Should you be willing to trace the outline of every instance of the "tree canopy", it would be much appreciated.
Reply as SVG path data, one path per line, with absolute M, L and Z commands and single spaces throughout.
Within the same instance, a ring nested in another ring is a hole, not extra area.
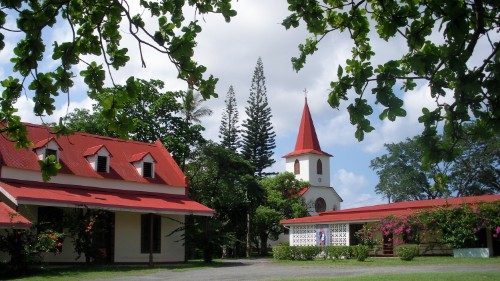
M 189 155 L 190 150 L 195 146 L 205 141 L 201 134 L 204 129 L 200 124 L 190 124 L 183 115 L 183 106 L 180 101 L 187 94 L 181 91 L 177 92 L 163 91 L 164 83 L 158 80 L 147 81 L 138 79 L 137 83 L 139 95 L 127 100 L 125 104 L 118 106 L 122 109 L 110 112 L 100 105 L 104 102 L 120 102 L 119 95 L 123 93 L 120 87 L 105 88 L 98 97 L 99 103 L 94 105 L 93 112 L 83 109 L 78 109 L 68 115 L 65 121 L 66 125 L 70 130 L 86 132 L 106 136 L 128 138 L 145 142 L 153 142 L 159 139 L 169 149 L 177 163 L 184 164 Z
M 450 196 L 464 196 L 500 193 L 500 171 L 499 167 L 500 159 L 500 139 L 498 135 L 494 135 L 487 140 L 475 139 L 474 134 L 470 133 L 466 137 L 455 144 L 453 160 L 436 163 L 426 170 L 422 161 L 423 145 L 421 137 L 415 137 L 398 143 L 386 144 L 387 153 L 371 161 L 371 167 L 379 175 L 379 182 L 376 187 L 376 192 L 393 201 L 431 199 Z M 470 132 L 478 128 L 473 126 L 467 126 L 465 131 Z
M 298 71 L 305 65 L 306 58 L 317 51 L 321 42 L 327 38 L 345 33 L 352 41 L 351 57 L 338 67 L 337 79 L 331 82 L 328 102 L 334 108 L 338 108 L 343 100 L 349 102 L 350 122 L 356 126 L 356 139 L 362 140 L 365 134 L 375 129 L 368 118 L 377 111 L 381 120 L 388 119 L 392 121 L 406 115 L 401 93 L 412 91 L 419 81 L 429 85 L 431 97 L 437 102 L 435 108 L 423 108 L 419 121 L 423 123 L 424 159 L 429 162 L 438 162 L 449 155 L 450 146 L 445 146 L 437 137 L 438 128 L 443 124 L 445 137 L 457 139 L 463 137 L 463 124 L 475 119 L 485 127 L 494 127 L 497 133 L 500 129 L 499 86 L 500 60 L 498 36 L 500 7 L 496 1 L 479 1 L 439 0 L 417 1 L 408 0 L 368 1 L 364 0 L 346 1 L 288 0 L 290 14 L 282 23 L 288 29 L 297 27 L 304 21 L 311 36 L 304 43 L 299 45 L 299 56 L 292 59 L 293 68 Z M 386 41 L 401 40 L 406 43 L 406 51 L 390 59 L 375 51 L 371 42 L 376 37 Z M 375 96 L 374 104 L 368 96 L 370 92 Z
M 273 176 L 263 178 L 260 182 L 264 191 L 264 199 L 261 205 L 256 210 L 253 218 L 255 231 L 259 238 L 260 244 L 260 251 L 261 255 L 267 255 L 267 244 L 268 238 L 276 240 L 280 234 L 284 232 L 284 228 L 279 222 L 284 219 L 302 217 L 308 215 L 306 204 L 299 195 L 300 190 L 308 184 L 308 183 L 296 179 L 294 174 L 286 172 Z
M 55 98 L 62 94 L 70 98 L 70 90 L 73 88 L 77 69 L 83 65 L 84 69 L 77 74 L 81 76 L 88 89 L 88 95 L 94 99 L 98 99 L 103 91 L 106 79 L 123 92 L 113 102 L 101 101 L 100 105 L 110 114 L 120 109 L 118 105 L 123 104 L 138 95 L 137 80 L 130 76 L 123 85 L 119 85 L 112 75 L 130 61 L 129 49 L 122 47 L 122 39 L 126 36 L 130 36 L 136 41 L 142 66 L 147 67 L 142 53 L 149 49 L 165 55 L 165 59 L 176 67 L 179 78 L 185 80 L 190 88 L 197 89 L 206 98 L 216 95 L 214 91 L 217 79 L 211 76 L 205 77 L 206 67 L 197 63 L 193 58 L 197 35 L 201 32 L 202 28 L 195 16 L 191 21 L 184 15 L 194 9 L 194 14 L 220 13 L 227 22 L 237 13 L 231 7 L 231 0 L 185 1 L 151 1 L 143 0 L 136 2 L 108 0 L 89 1 L 71 0 L 64 1 L 54 0 L 40 1 L 10 0 L 0 2 L 0 51 L 5 48 L 4 38 L 7 33 L 16 33 L 21 35 L 13 51 L 12 68 L 13 75 L 0 80 L 3 91 L 0 101 L 1 107 L 0 118 L 3 122 L 0 132 L 16 142 L 19 147 L 29 147 L 29 141 L 14 104 L 24 91 L 28 90 L 34 93 L 34 111 L 37 116 L 51 115 L 55 109 Z M 70 39 L 62 42 L 46 42 L 47 35 L 56 25 L 61 28 L 62 32 L 70 35 Z M 148 24 L 147 17 L 151 17 L 156 24 Z

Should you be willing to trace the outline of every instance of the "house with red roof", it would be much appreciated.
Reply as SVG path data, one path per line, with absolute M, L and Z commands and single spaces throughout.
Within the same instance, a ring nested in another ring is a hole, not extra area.
M 187 198 L 187 179 L 168 151 L 160 141 L 148 143 L 118 139 L 83 133 L 77 133 L 66 136 L 56 136 L 45 126 L 26 124 L 29 139 L 33 145 L 28 149 L 16 149 L 15 143 L 2 136 L 0 140 L 0 203 L 0 228 L 12 227 L 23 228 L 30 227 L 32 223 L 49 222 L 53 225 L 62 225 L 63 217 L 72 210 L 84 208 L 107 211 L 107 231 L 102 240 L 102 252 L 105 259 L 110 262 L 176 262 L 184 260 L 184 247 L 181 239 L 182 231 L 168 235 L 181 226 L 186 215 L 212 216 L 214 210 Z M 75 262 L 76 255 L 71 237 L 65 237 L 60 254 L 48 254 L 44 257 L 46 262 Z M 39 161 L 53 154 L 62 166 L 57 175 L 52 177 L 48 182 L 43 182 Z
M 323 212 L 313 216 L 284 220 L 280 223 L 290 230 L 289 243 L 293 246 L 299 246 L 318 245 L 322 244 L 342 246 L 353 245 L 358 244 L 358 239 L 355 234 L 361 229 L 364 224 L 372 222 L 377 222 L 389 216 L 393 216 L 403 218 L 420 211 L 446 206 L 460 206 L 467 204 L 472 206 L 483 203 L 500 201 L 500 195 L 484 195 L 482 196 L 476 196 L 426 200 L 399 202 L 339 210 Z M 496 255 L 500 254 L 500 239 L 492 239 L 491 233 L 485 235 L 484 240 L 491 253 Z M 381 254 L 393 255 L 393 240 L 389 237 L 384 237 Z M 321 242 L 319 233 L 322 233 L 327 237 Z M 430 252 L 435 254 L 444 252 Z M 451 249 L 444 249 L 449 252 Z

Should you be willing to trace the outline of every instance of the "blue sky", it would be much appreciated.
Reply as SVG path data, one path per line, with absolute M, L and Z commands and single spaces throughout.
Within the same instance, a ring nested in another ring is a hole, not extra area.
M 316 54 L 308 58 L 305 67 L 298 73 L 292 70 L 290 59 L 298 54 L 297 46 L 308 36 L 303 27 L 287 31 L 280 23 L 289 14 L 286 1 L 253 0 L 233 2 L 238 15 L 227 24 L 220 15 L 196 16 L 203 24 L 203 30 L 199 37 L 195 55 L 196 59 L 208 68 L 207 72 L 219 78 L 217 89 L 220 98 L 207 100 L 206 105 L 214 111 L 213 115 L 203 120 L 206 138 L 218 141 L 218 131 L 226 93 L 231 84 L 235 89 L 241 122 L 245 117 L 244 110 L 249 93 L 252 75 L 258 56 L 262 57 L 269 101 L 272 110 L 274 127 L 277 134 L 275 155 L 276 163 L 270 170 L 279 172 L 284 170 L 285 164 L 281 156 L 293 150 L 304 101 L 303 89 L 307 89 L 309 105 L 315 124 L 319 140 L 323 150 L 332 154 L 331 174 L 333 186 L 344 199 L 342 208 L 386 202 L 373 191 L 378 181 L 376 174 L 369 168 L 370 160 L 384 153 L 383 143 L 397 142 L 416 135 L 422 128 L 417 119 L 423 106 L 431 108 L 435 106 L 426 84 L 420 84 L 414 91 L 400 94 L 408 114 L 406 118 L 399 119 L 395 122 L 379 121 L 376 113 L 371 119 L 376 131 L 368 134 L 363 142 L 358 142 L 354 137 L 354 127 L 350 124 L 345 102 L 337 111 L 328 106 L 327 99 L 330 81 L 336 78 L 337 67 L 349 57 L 352 43 L 345 34 L 335 34 L 322 41 Z M 125 36 L 121 44 L 129 48 L 131 60 L 127 66 L 114 74 L 115 80 L 122 82 L 131 75 L 145 79 L 163 79 L 168 90 L 186 90 L 185 82 L 176 79 L 176 71 L 166 57 L 150 50 L 145 50 L 146 69 L 141 68 L 136 42 Z M 404 41 L 397 39 L 385 42 L 372 35 L 372 43 L 377 56 L 373 59 L 375 63 L 398 57 L 407 50 Z M 71 89 L 69 110 L 76 108 L 91 108 L 92 102 L 85 94 L 85 89 L 80 78 L 76 78 L 75 88 Z M 6 36 L 6 48 L 0 52 L 0 75 L 5 76 L 11 73 L 10 59 L 16 37 Z M 32 116 L 32 93 L 27 92 L 27 97 L 22 97 L 16 104 L 24 121 L 40 123 L 40 119 Z M 53 41 L 64 41 L 70 39 L 66 25 L 56 25 L 44 37 L 49 50 Z M 58 107 L 53 116 L 45 117 L 44 121 L 54 121 L 67 112 L 66 96 L 57 100 Z M 146 25 L 155 25 L 155 21 L 145 18 Z M 43 66 L 49 69 L 53 66 L 49 60 Z M 83 66 L 77 66 L 74 72 L 79 73 Z M 373 101 L 373 96 L 367 93 L 367 98 Z

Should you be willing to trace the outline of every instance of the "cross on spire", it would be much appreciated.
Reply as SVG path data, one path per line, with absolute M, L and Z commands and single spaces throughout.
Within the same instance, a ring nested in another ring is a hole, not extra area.
M 305 98 L 306 102 L 307 100 L 307 94 L 308 92 L 306 88 L 303 90 L 303 91 Z

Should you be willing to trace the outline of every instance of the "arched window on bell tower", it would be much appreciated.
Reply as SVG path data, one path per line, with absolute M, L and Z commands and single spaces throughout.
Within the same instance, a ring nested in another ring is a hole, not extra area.
M 297 158 L 294 163 L 294 173 L 295 175 L 300 174 L 300 164 Z
M 317 174 L 322 175 L 323 170 L 322 165 L 322 161 L 319 159 L 318 158 L 317 165 Z

